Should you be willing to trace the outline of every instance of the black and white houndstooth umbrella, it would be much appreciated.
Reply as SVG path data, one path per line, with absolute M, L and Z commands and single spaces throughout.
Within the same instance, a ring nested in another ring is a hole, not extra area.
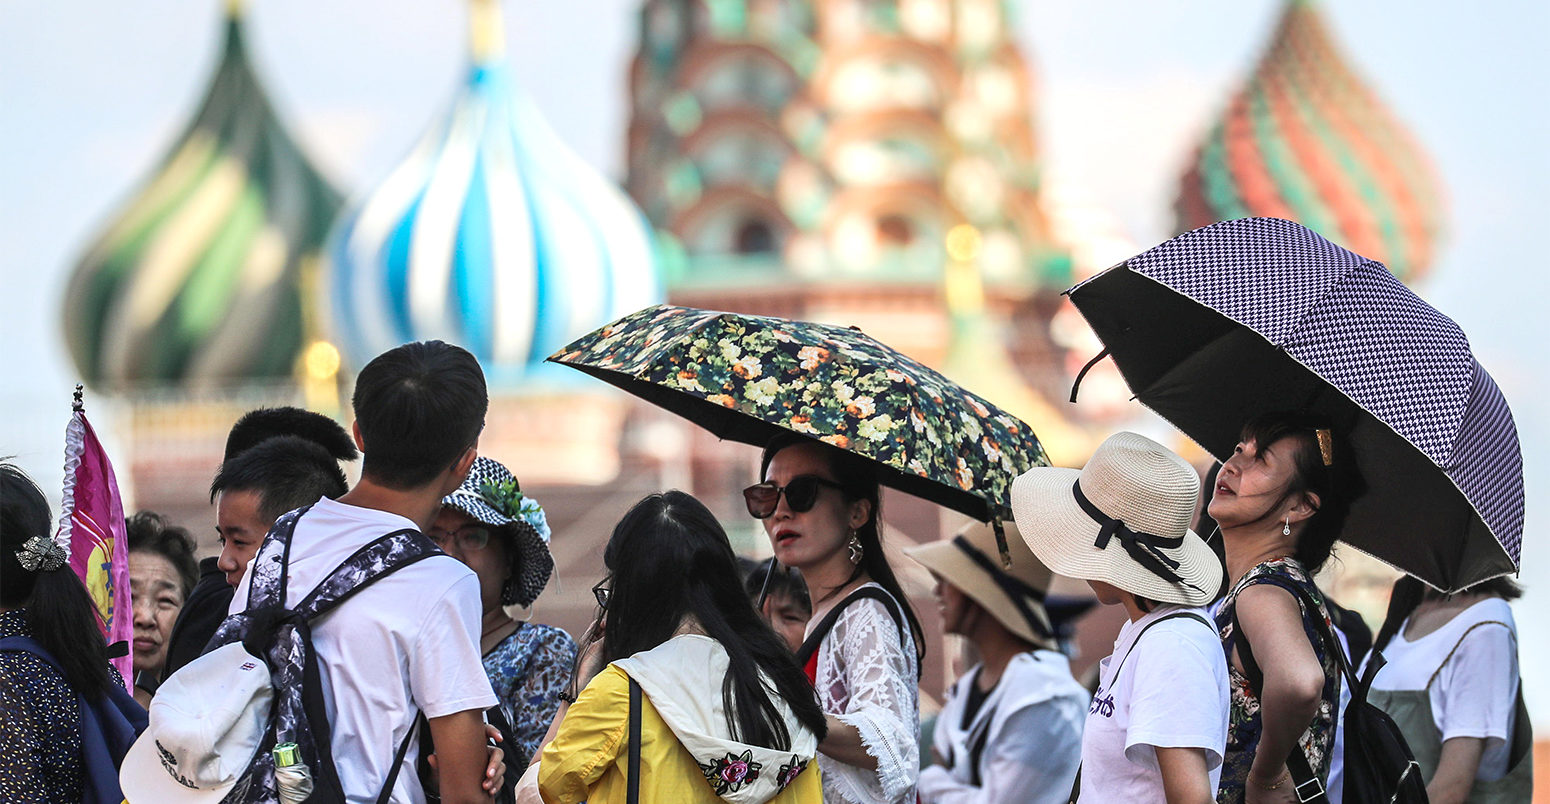
M 1338 246 L 1299 224 L 1279 219 L 1251 218 L 1218 223 L 1180 235 L 1070 289 L 1068 294 L 1096 332 L 1137 398 L 1221 460 L 1231 454 L 1244 423 L 1258 414 L 1280 410 L 1312 410 L 1331 417 L 1350 437 L 1369 490 L 1354 505 L 1340 538 L 1439 589 L 1453 591 L 1518 570 L 1524 515 L 1522 464 L 1516 428 L 1504 396 L 1473 355 L 1462 329 L 1403 285 L 1384 266 Z

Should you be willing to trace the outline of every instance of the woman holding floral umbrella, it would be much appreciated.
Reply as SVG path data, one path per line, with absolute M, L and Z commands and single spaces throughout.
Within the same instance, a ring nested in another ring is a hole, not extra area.
M 918 773 L 918 681 L 923 654 L 921 626 L 881 548 L 879 483 L 869 464 L 850 453 L 817 441 L 793 435 L 776 439 L 765 449 L 761 482 L 743 491 L 749 514 L 762 520 L 778 562 L 801 570 L 813 596 L 815 611 L 797 658 L 815 685 L 826 716 L 828 736 L 819 746 L 826 802 L 912 802 Z

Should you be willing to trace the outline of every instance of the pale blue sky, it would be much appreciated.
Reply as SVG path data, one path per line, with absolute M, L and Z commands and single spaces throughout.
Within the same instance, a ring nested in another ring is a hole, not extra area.
M 1550 519 L 1533 502 L 1550 497 L 1549 315 L 1550 279 L 1539 260 L 1550 173 L 1550 4 L 1528 0 L 1479 4 L 1423 0 L 1405 3 L 1325 3 L 1320 6 L 1349 57 L 1435 159 L 1449 193 L 1449 230 L 1423 295 L 1459 322 L 1513 405 L 1523 440 L 1530 503 L 1523 578 L 1531 590 L 1519 609 L 1529 696 L 1541 719 L 1550 715 L 1550 619 L 1523 616 L 1550 603 L 1550 560 L 1541 555 L 1539 528 Z M 220 3 L 214 0 L 0 2 L 0 295 L 9 305 L 3 324 L 6 381 L 0 385 L 0 454 L 12 454 L 56 496 L 69 387 L 75 381 L 60 338 L 59 296 L 72 262 L 176 137 L 203 91 L 218 45 Z M 1281 6 L 1272 0 L 1040 1 L 1018 4 L 1019 35 L 1037 72 L 1040 126 L 1048 169 L 1089 192 L 1142 248 L 1168 237 L 1176 177 L 1194 139 L 1258 53 Z M 462 74 L 465 5 L 458 0 L 253 0 L 248 37 L 272 98 L 324 172 L 347 194 L 380 179 L 450 99 Z M 625 74 L 636 34 L 636 3 L 628 0 L 507 1 L 508 43 L 516 73 L 558 130 L 589 161 L 616 178 L 622 170 Z M 111 427 L 112 405 L 103 405 L 102 426 Z

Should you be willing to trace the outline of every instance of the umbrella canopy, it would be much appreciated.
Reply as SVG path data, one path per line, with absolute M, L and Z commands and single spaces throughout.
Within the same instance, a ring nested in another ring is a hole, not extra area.
M 1330 417 L 1350 438 L 1369 491 L 1354 503 L 1340 539 L 1440 589 L 1451 592 L 1518 569 L 1524 515 L 1521 453 L 1510 410 L 1490 375 L 1475 360 L 1461 328 L 1407 289 L 1381 264 L 1344 249 L 1292 221 L 1250 218 L 1214 224 L 1180 235 L 1069 290 L 1070 297 L 1100 337 L 1135 395 L 1220 460 L 1231 455 L 1244 424 L 1259 413 L 1307 409 Z
M 927 367 L 854 329 L 789 320 L 660 305 L 636 312 L 579 339 L 548 359 L 593 375 L 698 424 L 719 437 L 762 447 L 778 434 L 794 432 L 840 447 L 877 462 L 882 483 L 984 521 L 1009 516 L 1009 491 L 1012 480 L 1032 466 L 1049 465 L 1044 450 L 1029 426 Z

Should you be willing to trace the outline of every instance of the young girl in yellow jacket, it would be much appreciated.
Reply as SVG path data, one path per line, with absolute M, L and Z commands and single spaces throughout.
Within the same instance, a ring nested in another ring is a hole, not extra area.
M 542 752 L 538 776 L 542 799 L 553 804 L 626 804 L 629 781 L 630 683 L 640 686 L 639 800 L 643 802 L 816 804 L 822 800 L 818 766 L 812 761 L 826 724 L 815 694 L 784 643 L 757 613 L 743 591 L 736 561 L 723 529 L 705 506 L 687 493 L 672 491 L 642 499 L 617 525 L 603 555 L 609 576 L 594 590 L 605 613 L 600 659 L 608 666 L 590 682 L 567 711 L 552 742 Z

